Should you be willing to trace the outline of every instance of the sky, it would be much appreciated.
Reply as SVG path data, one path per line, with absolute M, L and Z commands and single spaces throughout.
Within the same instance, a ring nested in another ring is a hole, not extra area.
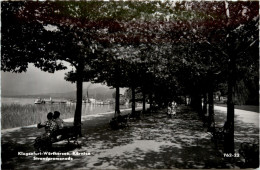
M 47 93 L 60 93 L 74 91 L 76 90 L 76 84 L 64 80 L 65 74 L 66 72 L 70 71 L 70 69 L 54 72 L 56 73 L 49 73 L 42 71 L 31 64 L 30 63 L 27 72 L 23 73 L 18 73 L 2 72 L 1 70 L 1 92 L 3 96 L 4 94 L 19 95 L 42 94 Z M 87 87 L 89 83 L 84 83 L 83 88 L 87 88 Z
M 33 66 L 33 64 L 29 64 L 27 71 L 28 72 L 22 73 L 15 73 L 5 72 L 1 71 L 1 95 L 5 96 L 8 95 L 32 95 L 36 94 L 55 93 L 64 93 L 69 92 L 76 91 L 76 83 L 72 83 L 65 80 L 64 81 L 65 73 L 71 70 L 71 67 L 65 64 L 68 68 L 69 69 L 58 71 L 54 73 L 50 73 L 42 71 L 39 69 Z M 83 85 L 83 89 L 87 89 L 89 86 L 90 82 L 84 82 Z M 97 84 L 91 84 L 90 88 L 100 87 L 105 85 Z M 126 88 L 120 88 L 120 94 L 124 94 Z

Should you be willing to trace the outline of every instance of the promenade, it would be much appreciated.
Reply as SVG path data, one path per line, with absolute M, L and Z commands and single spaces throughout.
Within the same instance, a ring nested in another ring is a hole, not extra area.
M 43 133 L 43 129 L 40 130 L 33 126 L 22 128 L 15 130 L 2 132 L 2 169 L 70 169 L 74 168 L 91 169 L 119 169 L 123 168 L 136 169 L 142 169 L 146 168 L 157 169 L 190 168 L 194 169 L 209 168 L 223 168 L 227 169 L 234 168 L 238 168 L 242 158 L 234 158 L 232 161 L 221 154 L 211 141 L 211 136 L 203 126 L 202 121 L 198 118 L 197 113 L 193 112 L 189 107 L 184 106 L 180 106 L 177 112 L 177 116 L 171 119 L 167 117 L 165 110 L 160 110 L 155 113 L 145 115 L 141 115 L 141 120 L 130 120 L 128 128 L 117 130 L 111 130 L 108 124 L 109 120 L 113 117 L 113 113 L 107 114 L 90 119 L 83 119 L 83 124 L 82 129 L 83 137 L 79 139 L 80 148 L 73 144 L 67 145 L 66 141 L 53 144 L 53 149 L 48 155 L 35 155 L 33 144 L 34 139 Z M 259 128 L 252 123 L 241 121 L 237 115 L 235 118 L 235 135 L 236 153 L 240 143 L 246 141 L 253 142 L 259 140 Z M 36 158 L 47 158 L 70 158 L 74 160 L 33 160 Z M 215 108 L 215 115 L 221 118 L 225 118 L 224 111 L 220 109 Z M 66 123 L 71 123 L 72 119 L 68 119 Z M 69 155 L 58 155 L 57 153 L 65 154 Z M 21 155 L 26 153 L 31 155 Z

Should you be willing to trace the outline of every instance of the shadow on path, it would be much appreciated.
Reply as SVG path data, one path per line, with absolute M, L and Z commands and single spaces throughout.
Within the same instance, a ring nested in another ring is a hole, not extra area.
M 28 165 L 35 169 L 57 169 L 68 168 L 109 169 L 124 168 L 135 169 L 154 168 L 161 169 L 184 168 L 237 168 L 236 163 L 240 159 L 233 159 L 225 158 L 220 154 L 211 141 L 211 136 L 203 127 L 203 123 L 198 119 L 197 114 L 188 108 L 182 107 L 177 113 L 176 117 L 172 119 L 168 119 L 164 111 L 160 111 L 151 115 L 142 115 L 143 120 L 129 120 L 130 127 L 118 130 L 111 130 L 108 125 L 108 122 L 113 115 L 108 115 L 83 122 L 82 130 L 83 136 L 80 140 L 80 148 L 75 145 L 66 145 L 65 141 L 53 145 L 53 150 L 50 152 L 69 152 L 74 160 L 70 161 L 37 161 L 33 160 L 33 156 L 18 156 L 17 152 L 34 152 L 32 144 L 36 136 L 44 132 L 35 128 L 26 128 L 18 131 L 3 134 L 2 139 L 2 169 L 27 169 Z M 251 128 L 249 124 L 243 124 L 243 122 L 238 122 L 236 127 L 239 131 L 244 133 L 246 129 Z M 84 155 L 72 155 L 73 152 L 86 153 L 92 153 L 88 156 Z M 245 137 L 241 136 L 237 142 L 243 141 Z M 259 131 L 252 127 L 252 133 Z M 51 157 L 62 157 L 60 156 L 48 156 Z

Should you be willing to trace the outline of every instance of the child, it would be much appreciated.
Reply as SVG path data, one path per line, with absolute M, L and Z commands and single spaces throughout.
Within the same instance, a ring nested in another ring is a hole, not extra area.
M 175 102 L 174 101 L 171 103 L 169 103 L 168 108 L 168 114 L 170 118 L 173 118 L 176 114 L 176 107 L 177 107 Z

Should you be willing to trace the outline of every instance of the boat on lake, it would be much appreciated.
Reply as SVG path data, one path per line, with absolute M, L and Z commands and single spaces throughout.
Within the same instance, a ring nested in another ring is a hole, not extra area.
M 97 105 L 103 105 L 104 102 L 102 101 L 96 100 L 95 103 Z
M 83 99 L 82 103 L 90 103 L 90 101 L 87 97 L 87 99 Z
M 35 104 L 45 104 L 45 100 L 44 100 L 40 98 L 39 98 L 35 100 L 34 103 Z
M 53 104 L 54 102 L 50 96 L 50 99 L 48 101 L 47 99 L 45 100 L 44 101 L 49 104 Z
M 62 100 L 60 101 L 59 102 L 59 103 L 64 104 L 68 103 L 67 102 L 66 100 Z
M 104 100 L 103 105 L 109 105 L 110 103 L 106 101 L 105 102 Z

